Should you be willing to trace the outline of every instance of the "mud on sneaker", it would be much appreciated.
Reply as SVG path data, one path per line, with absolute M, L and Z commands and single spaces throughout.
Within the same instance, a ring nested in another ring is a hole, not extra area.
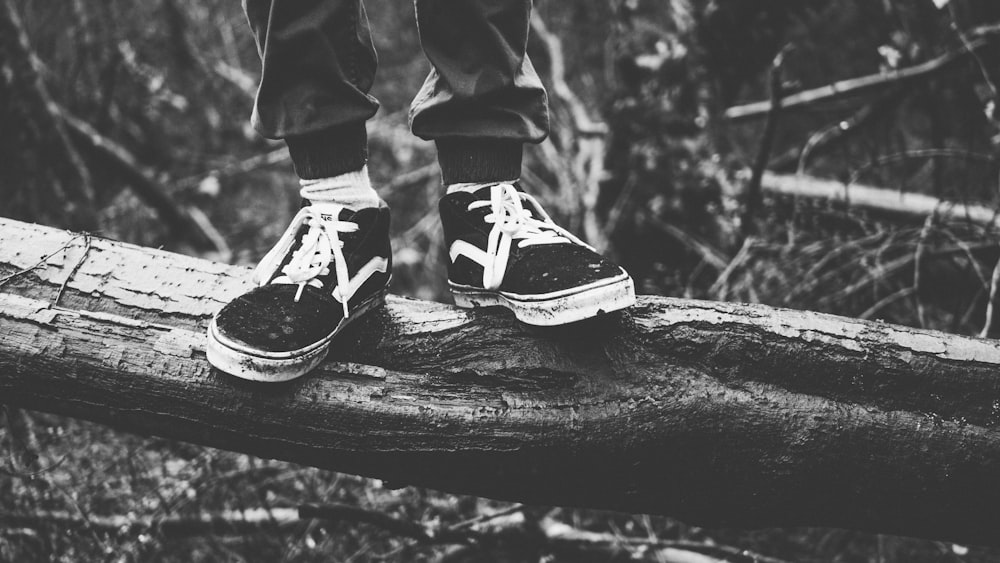
M 207 353 L 209 362 L 221 370 L 238 377 L 258 381 L 286 381 L 304 374 L 316 367 L 327 355 L 331 342 L 344 327 L 384 301 L 386 287 L 391 275 L 391 254 L 389 238 L 390 213 L 386 206 L 352 211 L 331 203 L 314 203 L 301 209 L 276 245 L 263 259 L 253 273 L 259 286 L 229 303 L 218 312 L 209 326 Z
M 535 199 L 510 183 L 463 187 L 444 196 L 439 205 L 449 257 L 449 285 L 457 305 L 463 307 L 502 306 L 512 310 L 518 319 L 528 324 L 544 326 L 570 323 L 631 306 L 635 301 L 634 283 L 626 272 L 564 229 L 556 225 Z

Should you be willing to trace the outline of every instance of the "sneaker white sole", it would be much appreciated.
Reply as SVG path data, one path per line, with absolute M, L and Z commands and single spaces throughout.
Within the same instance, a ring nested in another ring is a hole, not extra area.
M 448 282 L 457 306 L 465 308 L 500 306 L 510 309 L 517 319 L 527 324 L 538 326 L 554 326 L 572 323 L 633 306 L 636 300 L 633 281 L 626 273 L 621 276 L 568 290 L 536 295 L 522 295 L 499 291 L 493 291 Z
M 304 348 L 287 352 L 271 353 L 246 348 L 219 335 L 214 317 L 208 329 L 208 342 L 206 350 L 209 363 L 223 372 L 244 379 L 261 382 L 285 382 L 301 376 L 313 370 L 327 357 L 332 340 L 348 325 L 368 312 L 384 304 L 386 291 L 382 291 L 358 306 L 352 315 L 342 320 L 333 332 L 322 340 Z

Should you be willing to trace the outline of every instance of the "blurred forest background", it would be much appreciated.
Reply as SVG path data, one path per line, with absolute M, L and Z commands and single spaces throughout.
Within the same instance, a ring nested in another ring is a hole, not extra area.
M 992 303 L 998 284 L 1000 176 L 1000 3 L 995 0 L 538 0 L 529 53 L 551 91 L 554 130 L 549 140 L 529 150 L 522 181 L 562 222 L 611 254 L 632 272 L 641 293 L 763 303 L 887 321 L 963 334 L 996 336 Z M 0 524 L 1 561 L 997 561 L 1000 551 L 831 529 L 745 531 L 701 528 L 666 518 L 530 507 L 450 495 L 179 443 L 139 437 L 83 422 L 8 408 L 0 436 L 7 455 L 0 466 L 0 513 L 32 516 Z M 284 147 L 257 136 L 247 123 L 260 64 L 240 7 L 235 0 L 66 0 L 55 2 L 0 0 L 0 215 L 246 265 L 254 264 L 274 242 L 298 208 L 297 183 Z M 447 301 L 436 200 L 441 191 L 433 146 L 408 134 L 407 107 L 429 68 L 420 51 L 410 2 L 367 1 L 380 60 L 380 113 L 370 125 L 371 170 L 380 192 L 394 209 L 395 293 Z M 280 510 L 306 503 L 337 503 L 359 509 L 337 520 L 283 521 Z M 229 520 L 235 510 L 266 515 L 250 530 Z M 463 531 L 497 528 L 472 545 L 452 543 Z M 553 541 L 537 530 L 571 526 L 573 540 Z M 903 192 L 940 198 L 929 209 L 898 198 Z M 862 187 L 888 194 L 889 206 L 866 204 Z M 849 206 L 819 193 L 854 186 Z

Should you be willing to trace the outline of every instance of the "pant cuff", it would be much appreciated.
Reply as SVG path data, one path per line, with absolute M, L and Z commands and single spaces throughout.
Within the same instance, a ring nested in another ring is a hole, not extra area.
M 366 125 L 362 122 L 355 124 L 349 124 L 306 135 L 286 137 L 285 141 L 289 149 L 296 173 L 302 179 L 316 179 L 330 177 L 361 169 L 367 162 L 368 157 Z
M 520 176 L 522 157 L 522 142 L 514 140 L 458 137 L 436 139 L 439 163 L 442 171 L 444 185 L 459 183 L 516 180 Z

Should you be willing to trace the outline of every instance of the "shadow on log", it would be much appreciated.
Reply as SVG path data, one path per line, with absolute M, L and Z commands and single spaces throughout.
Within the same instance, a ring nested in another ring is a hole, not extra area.
M 703 525 L 748 527 L 822 525 L 1000 546 L 1000 343 L 825 315 L 755 306 L 646 297 L 628 314 L 555 330 L 533 330 L 501 312 L 465 311 L 444 305 L 397 298 L 345 336 L 317 372 L 288 384 L 251 384 L 212 370 L 204 358 L 204 329 L 213 312 L 249 286 L 245 269 L 104 240 L 38 226 L 0 219 L 0 402 L 97 421 L 125 429 L 408 484 L 538 504 L 579 506 L 670 515 Z

